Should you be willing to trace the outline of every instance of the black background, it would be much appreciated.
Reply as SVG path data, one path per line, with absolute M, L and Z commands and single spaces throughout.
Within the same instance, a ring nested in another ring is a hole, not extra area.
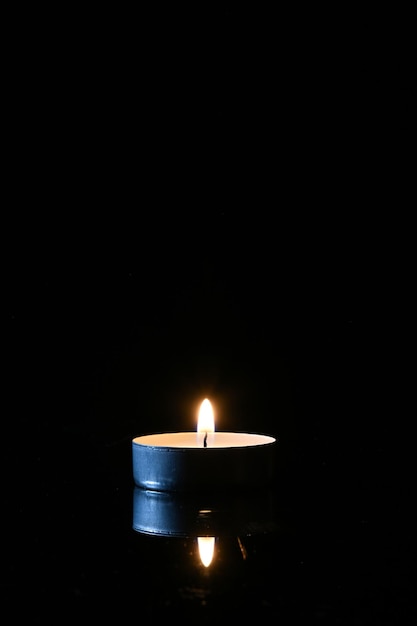
M 413 153 L 415 92 L 410 25 L 406 15 L 374 14 L 321 15 L 211 6 L 197 9 L 162 8 L 134 13 L 22 14 L 9 19 L 11 38 L 7 48 L 3 236 L 5 360 L 4 461 L 4 554 L 2 593 L 17 608 L 25 597 L 36 603 L 39 620 L 93 600 L 97 611 L 116 605 L 122 616 L 139 604 L 137 617 L 177 616 L 209 620 L 248 614 L 314 623 L 407 624 L 415 617 L 415 538 L 412 511 L 415 321 L 413 298 Z M 214 401 L 218 429 L 264 432 L 277 437 L 277 496 L 280 508 L 292 519 L 290 536 L 258 539 L 258 580 L 222 572 L 232 589 L 230 600 L 214 585 L 208 597 L 181 587 L 178 578 L 149 558 L 154 549 L 164 563 L 169 543 L 141 544 L 131 527 L 131 438 L 147 432 L 194 429 L 198 403 L 206 396 Z

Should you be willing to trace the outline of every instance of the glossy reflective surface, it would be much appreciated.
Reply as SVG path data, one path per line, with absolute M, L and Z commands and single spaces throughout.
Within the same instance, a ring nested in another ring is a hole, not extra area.
M 384 485 L 369 487 L 360 484 L 359 475 L 321 468 L 313 472 L 314 457 L 300 461 L 298 472 L 289 477 L 283 472 L 274 490 L 225 499 L 186 499 L 140 491 L 132 483 L 129 440 L 110 446 L 82 446 L 71 436 L 71 442 L 58 447 L 52 455 L 40 447 L 33 453 L 30 479 L 6 491 L 3 502 L 4 510 L 2 590 L 3 602 L 19 614 L 29 602 L 38 615 L 53 618 L 58 607 L 79 618 L 89 606 L 97 616 L 105 616 L 110 609 L 130 617 L 198 619 L 203 624 L 224 618 L 241 619 L 248 615 L 262 619 L 279 618 L 290 624 L 304 619 L 317 624 L 337 623 L 348 624 L 359 617 L 365 623 L 383 622 L 387 613 L 394 621 L 413 607 L 413 531 L 404 495 Z M 214 537 L 211 564 L 204 565 L 197 537 Z

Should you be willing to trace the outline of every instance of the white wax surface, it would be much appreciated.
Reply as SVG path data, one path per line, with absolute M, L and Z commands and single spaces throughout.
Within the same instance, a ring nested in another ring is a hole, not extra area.
M 154 447 L 179 448 L 203 448 L 204 433 L 190 432 L 173 432 L 171 433 L 166 433 L 146 435 L 134 438 L 133 443 L 141 445 Z M 214 448 L 230 448 L 267 445 L 274 442 L 276 439 L 270 436 L 250 433 L 226 432 L 214 432 L 207 435 L 207 449 Z

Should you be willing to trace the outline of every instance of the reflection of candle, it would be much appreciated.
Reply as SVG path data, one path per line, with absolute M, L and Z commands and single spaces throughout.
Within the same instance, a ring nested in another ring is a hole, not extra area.
M 283 527 L 283 519 L 281 514 L 279 524 L 276 519 L 276 504 L 275 491 L 271 489 L 264 490 L 258 489 L 245 492 L 200 492 L 190 494 L 149 490 L 133 486 L 133 512 L 132 527 L 137 533 L 166 537 L 207 537 L 211 536 L 222 537 L 253 535 L 271 532 Z
M 274 445 L 277 439 L 268 435 L 237 432 L 214 432 L 214 417 L 211 424 L 212 409 L 208 400 L 204 400 L 200 409 L 199 426 L 196 432 L 172 432 L 139 436 L 132 440 L 133 479 L 137 486 L 158 491 L 178 491 L 223 490 L 232 488 L 255 487 L 261 488 L 266 486 L 272 479 Z
M 201 561 L 205 567 L 209 567 L 213 559 L 215 542 L 215 537 L 198 537 L 197 539 L 200 557 Z
M 135 486 L 133 490 L 133 530 L 141 534 L 173 538 L 187 538 L 195 541 L 199 562 L 207 569 L 215 560 L 215 550 L 218 542 L 230 542 L 230 539 L 237 540 L 243 558 L 245 558 L 245 548 L 242 542 L 243 537 L 281 532 L 284 527 L 282 515 L 278 521 L 276 514 L 276 499 L 274 490 L 250 490 L 246 493 L 231 492 L 190 494 L 147 490 Z

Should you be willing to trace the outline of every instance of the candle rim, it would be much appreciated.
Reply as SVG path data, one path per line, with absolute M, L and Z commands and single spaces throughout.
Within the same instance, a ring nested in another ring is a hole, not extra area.
M 228 449 L 253 448 L 275 444 L 277 439 L 269 434 L 238 431 L 216 431 L 213 433 L 208 433 L 210 437 L 216 441 L 216 445 L 208 446 L 204 450 Z M 162 436 L 178 438 L 182 436 L 190 437 L 190 443 L 196 442 L 198 437 L 202 437 L 203 433 L 195 431 L 172 431 L 166 432 L 151 433 L 140 435 L 132 439 L 132 444 L 149 448 L 163 449 L 190 450 L 198 450 L 201 448 L 194 445 L 186 445 L 176 444 L 172 442 L 164 443 L 152 443 L 152 440 Z M 256 440 L 249 443 L 240 442 L 230 446 L 229 440 L 236 436 L 253 438 Z

